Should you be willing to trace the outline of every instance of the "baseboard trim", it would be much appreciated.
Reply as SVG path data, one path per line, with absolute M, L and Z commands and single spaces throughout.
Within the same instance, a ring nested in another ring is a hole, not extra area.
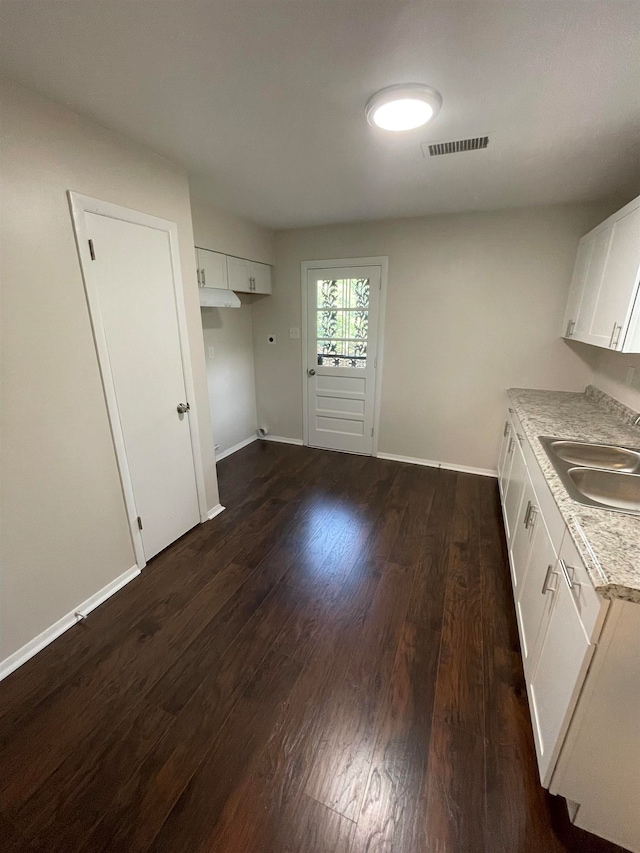
M 258 439 L 258 435 L 253 435 L 246 439 L 229 448 L 221 453 L 216 455 L 216 462 L 220 461 L 229 456 L 242 449 L 252 443 Z
M 261 438 L 263 440 L 270 441 L 287 444 L 299 446 L 303 446 L 304 443 L 302 439 L 299 439 L 277 436 L 269 434 Z
M 52 625 L 0 663 L 0 681 L 21 666 L 96 608 L 141 573 L 137 564 L 119 576 Z
M 487 469 L 435 461 L 418 458 L 386 453 L 378 452 L 377 457 L 386 460 L 402 462 L 421 466 L 438 468 L 455 471 L 463 473 L 468 473 L 497 478 L 497 471 L 492 469 Z
M 207 520 L 211 520 L 216 517 L 227 508 L 222 505 L 218 504 L 208 511 L 207 516 Z

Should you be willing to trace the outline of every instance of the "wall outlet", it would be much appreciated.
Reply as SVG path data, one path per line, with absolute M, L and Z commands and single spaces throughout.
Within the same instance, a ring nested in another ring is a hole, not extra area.
M 272 334 L 269 334 L 267 338 L 267 343 L 272 345 L 276 344 L 276 336 Z
M 291 327 L 289 330 L 289 335 L 291 339 L 299 339 L 300 337 L 300 329 L 295 327 Z

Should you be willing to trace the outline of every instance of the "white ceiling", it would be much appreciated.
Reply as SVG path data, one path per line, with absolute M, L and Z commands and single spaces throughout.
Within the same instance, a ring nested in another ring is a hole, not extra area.
M 272 227 L 565 202 L 637 193 L 640 186 L 640 3 L 599 0 L 434 2 L 394 0 L 225 0 L 1 0 L 0 11 L 2 62 L 10 76 L 187 166 L 193 188 L 217 204 Z M 443 93 L 444 107 L 432 126 L 395 136 L 369 127 L 364 119 L 364 102 L 380 87 L 409 80 L 428 83 Z M 420 143 L 492 133 L 491 147 L 485 151 L 423 159 Z

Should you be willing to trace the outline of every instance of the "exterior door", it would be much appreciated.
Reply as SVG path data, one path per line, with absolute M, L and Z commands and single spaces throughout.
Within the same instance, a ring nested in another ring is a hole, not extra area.
M 307 398 L 308 438 L 310 446 L 364 454 L 372 454 L 381 277 L 381 266 L 364 266 L 307 270 Z
M 145 560 L 149 559 L 198 523 L 200 518 L 196 476 L 190 428 L 190 411 L 178 411 L 188 405 L 183 366 L 169 231 L 84 211 L 85 224 L 95 257 L 91 262 L 91 277 L 97 304 L 91 304 L 93 324 L 100 323 L 106 344 L 108 367 L 101 361 L 103 373 L 108 369 L 113 386 L 136 514 L 141 520 L 141 535 Z

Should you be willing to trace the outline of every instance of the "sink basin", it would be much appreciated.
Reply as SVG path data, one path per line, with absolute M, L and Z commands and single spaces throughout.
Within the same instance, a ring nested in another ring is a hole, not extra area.
M 539 436 L 540 441 L 570 497 L 580 504 L 616 512 L 640 514 L 640 450 L 621 446 L 583 442 L 545 436 Z
M 640 474 L 633 474 L 616 471 L 608 471 L 600 469 L 580 467 L 576 467 L 568 469 L 568 475 L 578 491 L 585 497 L 607 508 L 614 508 L 628 512 L 640 513 Z
M 640 452 L 622 447 L 603 444 L 592 444 L 563 440 L 551 441 L 549 447 L 559 458 L 573 465 L 630 473 L 640 472 Z

